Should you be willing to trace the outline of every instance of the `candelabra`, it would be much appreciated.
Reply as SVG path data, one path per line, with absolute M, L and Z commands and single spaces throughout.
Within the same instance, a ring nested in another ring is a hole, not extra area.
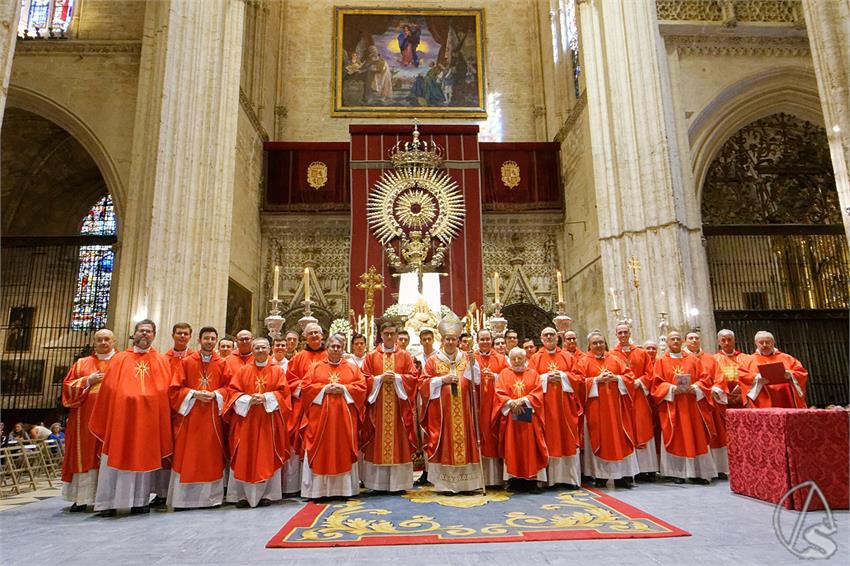
M 658 347 L 661 353 L 665 352 L 667 348 L 667 335 L 669 331 L 669 322 L 667 318 L 668 313 L 663 311 L 659 313 L 660 321 L 658 325 L 659 330 Z
M 564 301 L 559 301 L 557 304 L 557 309 L 558 315 L 553 320 L 557 332 L 562 336 L 569 330 L 573 319 L 566 314 L 566 305 Z
M 498 336 L 503 336 L 507 326 L 507 320 L 502 316 L 501 309 L 503 305 L 499 302 L 494 302 L 494 316 L 488 319 L 489 329 Z
M 282 337 L 281 331 L 285 322 L 285 318 L 281 315 L 281 311 L 279 309 L 279 305 L 282 301 L 276 298 L 269 301 L 272 305 L 269 314 L 264 321 L 269 337 L 273 340 L 278 339 Z
M 313 323 L 318 323 L 318 320 L 312 316 L 311 310 L 311 306 L 314 302 L 308 298 L 301 302 L 304 307 L 304 315 L 300 318 L 298 322 L 299 326 L 303 332 L 308 324 Z

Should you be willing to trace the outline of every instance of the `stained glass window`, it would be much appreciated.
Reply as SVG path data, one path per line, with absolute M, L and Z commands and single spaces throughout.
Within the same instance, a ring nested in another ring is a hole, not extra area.
M 580 90 L 579 79 L 581 70 L 580 66 L 579 51 L 579 38 L 577 22 L 577 9 L 576 0 L 566 0 L 564 8 L 562 12 L 564 20 L 562 29 L 566 32 L 566 45 L 570 52 L 573 65 L 573 74 L 575 93 L 577 99 L 580 95 Z
M 23 38 L 46 38 L 63 37 L 70 24 L 75 0 L 21 0 L 21 13 L 18 28 L 18 35 Z
M 79 254 L 80 263 L 71 322 L 72 330 L 86 330 L 103 328 L 106 324 L 114 259 L 114 252 L 111 245 L 81 246 Z M 80 234 L 102 236 L 115 235 L 117 231 L 113 202 L 110 196 L 106 196 L 97 202 L 83 219 Z

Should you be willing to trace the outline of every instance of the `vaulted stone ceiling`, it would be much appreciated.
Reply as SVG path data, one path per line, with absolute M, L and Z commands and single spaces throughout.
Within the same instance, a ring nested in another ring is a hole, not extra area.
M 105 182 L 96 164 L 83 146 L 66 131 L 52 122 L 37 115 L 18 108 L 6 108 L 0 138 L 0 205 L 2 209 L 2 234 L 6 236 L 76 235 L 85 212 L 98 200 L 107 194 Z

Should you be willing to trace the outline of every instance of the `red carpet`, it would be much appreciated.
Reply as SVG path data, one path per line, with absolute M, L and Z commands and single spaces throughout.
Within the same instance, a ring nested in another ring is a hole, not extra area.
M 516 494 L 504 491 L 488 491 L 487 496 L 441 496 L 426 489 L 409 492 L 404 495 L 365 495 L 355 499 L 339 500 L 326 503 L 309 503 L 287 522 L 267 544 L 268 548 L 407 545 L 567 540 L 576 539 L 649 538 L 685 536 L 689 533 L 601 492 L 586 488 L 576 491 L 548 491 L 541 494 Z

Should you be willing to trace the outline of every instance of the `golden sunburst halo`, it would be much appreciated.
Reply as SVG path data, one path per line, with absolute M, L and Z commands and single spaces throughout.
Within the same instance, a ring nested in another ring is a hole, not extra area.
M 437 208 L 432 198 L 424 191 L 417 188 L 402 193 L 397 199 L 394 212 L 400 223 L 409 229 L 418 230 L 431 223 L 435 220 L 437 213 Z

